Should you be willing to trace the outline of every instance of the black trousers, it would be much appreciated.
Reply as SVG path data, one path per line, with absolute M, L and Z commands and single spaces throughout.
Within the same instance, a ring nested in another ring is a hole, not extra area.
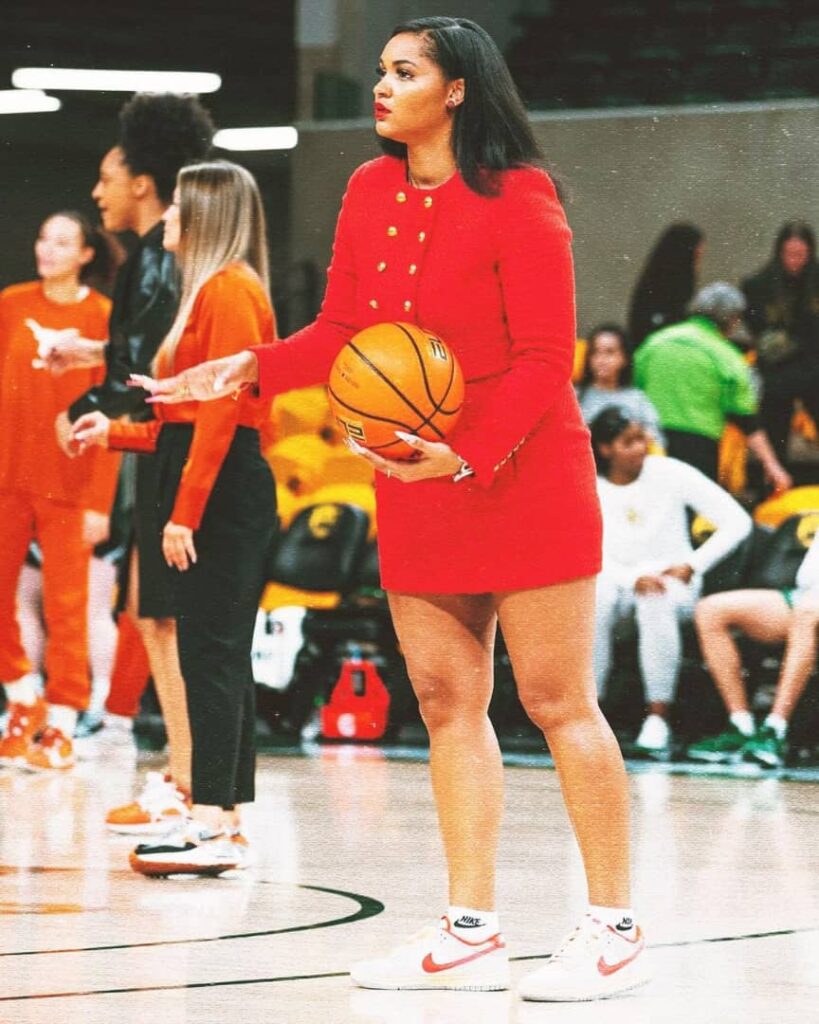
M 712 480 L 717 481 L 718 475 L 718 442 L 710 438 L 690 432 L 674 430 L 664 428 L 664 432 L 667 442 L 667 454 L 698 469 Z
M 785 462 L 795 399 L 800 399 L 815 422 L 819 425 L 819 361 L 798 359 L 780 365 L 762 368 L 763 392 L 760 410 L 760 419 L 779 460 Z
M 251 662 L 252 638 L 257 610 L 265 580 L 266 557 L 276 529 L 276 497 L 272 473 L 260 452 L 258 432 L 239 426 L 211 493 L 199 528 L 193 533 L 198 562 L 174 577 L 173 594 L 181 671 L 185 682 L 192 739 L 192 801 L 227 808 L 253 801 L 255 793 L 255 696 Z M 161 523 L 168 521 L 192 437 L 192 426 L 164 425 L 160 434 L 157 451 L 162 508 Z

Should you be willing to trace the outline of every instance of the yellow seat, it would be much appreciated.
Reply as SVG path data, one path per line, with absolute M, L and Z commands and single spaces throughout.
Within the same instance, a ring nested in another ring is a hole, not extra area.
M 282 440 L 295 434 L 315 434 L 330 443 L 340 438 L 340 432 L 331 413 L 324 385 L 317 386 L 291 391 L 277 397 L 273 404 L 273 418 L 277 437 Z
M 771 497 L 757 506 L 753 513 L 754 521 L 760 525 L 776 528 L 787 519 L 795 515 L 801 515 L 814 512 L 819 513 L 819 486 L 815 485 L 795 487 L 781 495 Z
M 314 490 L 323 484 L 325 465 L 333 448 L 316 434 L 301 433 L 291 435 L 277 442 L 264 453 L 278 483 L 286 488 L 299 497 Z

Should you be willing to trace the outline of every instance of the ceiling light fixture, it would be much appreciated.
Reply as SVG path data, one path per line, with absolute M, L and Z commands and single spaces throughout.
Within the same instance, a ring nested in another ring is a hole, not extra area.
M 291 126 L 283 126 L 277 127 L 256 127 L 223 129 L 216 132 L 213 140 L 215 145 L 220 148 L 233 151 L 291 150 L 298 144 L 298 133 L 296 128 Z
M 32 113 L 39 112 L 52 112 L 60 109 L 62 103 L 55 97 L 49 96 L 40 90 L 30 89 L 12 89 L 8 90 L 0 90 L 0 114 Z
M 137 71 L 67 68 L 23 67 L 12 72 L 12 84 L 18 88 L 95 91 L 154 92 L 190 93 L 198 94 L 216 92 L 221 86 L 221 77 L 215 73 L 168 71 Z

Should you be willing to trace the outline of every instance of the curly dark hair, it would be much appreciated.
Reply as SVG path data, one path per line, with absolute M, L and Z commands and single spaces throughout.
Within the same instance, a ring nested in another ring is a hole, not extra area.
M 125 163 L 133 175 L 147 174 L 153 178 L 160 201 L 170 203 L 179 169 L 187 164 L 205 159 L 211 148 L 214 126 L 211 116 L 195 95 L 148 93 L 138 93 L 125 103 L 119 114 L 120 126 L 119 145 L 123 151 Z

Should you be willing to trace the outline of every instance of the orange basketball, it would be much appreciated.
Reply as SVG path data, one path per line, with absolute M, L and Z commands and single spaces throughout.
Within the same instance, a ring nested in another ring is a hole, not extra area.
M 414 434 L 428 441 L 443 441 L 456 424 L 462 408 L 465 387 L 462 371 L 452 351 L 440 338 L 416 325 L 396 322 L 385 322 L 366 328 L 351 338 L 336 358 L 330 373 L 328 388 L 331 409 L 343 432 L 363 446 L 389 458 L 410 458 L 414 451 L 394 435 L 396 430 Z

